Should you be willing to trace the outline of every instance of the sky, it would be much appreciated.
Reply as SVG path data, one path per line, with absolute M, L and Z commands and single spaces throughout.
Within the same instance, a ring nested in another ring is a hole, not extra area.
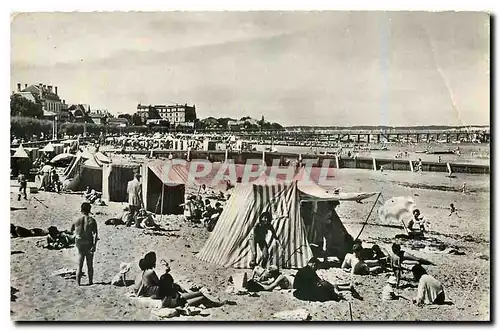
M 11 23 L 11 91 L 16 90 L 16 83 L 57 85 L 60 97 L 68 103 L 90 104 L 93 109 L 107 109 L 115 114 L 136 112 L 137 104 L 167 104 L 174 103 L 196 105 L 198 117 L 261 117 L 285 125 L 345 126 L 354 125 L 490 125 L 490 27 L 488 14 L 476 12 L 377 12 L 296 11 L 292 12 L 263 12 L 33 13 L 12 14 Z

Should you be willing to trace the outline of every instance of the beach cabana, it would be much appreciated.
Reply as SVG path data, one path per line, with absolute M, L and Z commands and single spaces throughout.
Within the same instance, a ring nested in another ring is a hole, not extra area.
M 137 163 L 123 164 L 116 164 L 112 163 L 103 165 L 103 199 L 108 201 L 121 202 L 128 202 L 127 188 L 128 182 L 134 178 L 134 171 L 140 171 L 141 165 Z

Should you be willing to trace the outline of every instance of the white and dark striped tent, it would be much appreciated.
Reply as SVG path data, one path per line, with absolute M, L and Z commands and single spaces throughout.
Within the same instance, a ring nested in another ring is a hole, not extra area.
M 262 177 L 249 184 L 238 184 L 235 188 L 222 213 L 211 235 L 197 256 L 201 260 L 206 262 L 234 268 L 249 268 L 252 257 L 251 247 L 253 230 L 262 212 L 270 211 L 272 215 L 272 224 L 283 247 L 278 244 L 272 237 L 271 233 L 266 234 L 269 247 L 269 263 L 284 268 L 291 269 L 304 267 L 313 255 L 310 246 L 318 236 L 318 232 L 327 230 L 317 222 L 307 220 L 306 209 L 302 211 L 301 202 L 328 202 L 344 200 L 356 201 L 376 195 L 377 193 L 334 194 L 311 182 L 305 183 L 295 179 L 290 182 L 277 181 Z M 327 223 L 334 228 L 329 230 L 344 235 L 347 231 L 332 206 L 329 216 L 333 221 Z

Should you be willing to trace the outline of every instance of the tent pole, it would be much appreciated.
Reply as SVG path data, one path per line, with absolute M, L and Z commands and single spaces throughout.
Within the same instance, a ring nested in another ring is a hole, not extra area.
M 379 193 L 367 217 L 366 218 L 364 223 L 360 231 L 355 239 L 356 240 L 358 239 L 364 229 L 365 226 L 368 220 L 372 213 L 374 208 L 380 197 L 381 193 Z
M 163 221 L 163 213 L 164 197 L 164 187 L 165 185 L 162 181 L 162 185 L 161 202 L 161 208 L 160 206 L 161 214 L 161 221 Z

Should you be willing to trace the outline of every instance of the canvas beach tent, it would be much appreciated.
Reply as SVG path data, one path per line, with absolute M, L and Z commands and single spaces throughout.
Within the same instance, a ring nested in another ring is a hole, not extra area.
M 23 148 L 22 144 L 18 147 L 16 148 L 14 154 L 11 156 L 14 158 L 28 158 L 29 160 L 29 156 L 25 149 Z
M 142 171 L 143 199 L 146 210 L 158 214 L 182 214 L 184 209 L 180 205 L 184 203 L 185 191 L 185 186 L 188 180 L 188 171 L 185 165 L 179 164 L 174 164 L 169 160 L 152 160 L 143 164 Z
M 31 167 L 32 163 L 32 162 L 28 154 L 21 144 L 14 150 L 14 152 L 11 157 L 11 163 L 12 175 L 16 178 L 21 170 L 24 173 L 28 173 Z
M 243 183 L 236 186 L 221 215 L 211 235 L 201 250 L 196 256 L 203 261 L 228 267 L 239 268 L 250 268 L 252 236 L 254 228 L 262 212 L 270 211 L 272 215 L 272 224 L 283 247 L 272 239 L 271 233 L 266 234 L 269 247 L 269 263 L 274 264 L 282 268 L 299 268 L 304 267 L 313 255 L 310 244 L 321 241 L 328 235 L 330 243 L 338 247 L 329 247 L 332 254 L 336 249 L 338 254 L 345 254 L 352 244 L 352 238 L 348 233 L 334 209 L 336 202 L 345 200 L 356 201 L 374 196 L 378 193 L 354 193 L 345 195 L 333 194 L 313 183 L 300 181 L 295 178 L 288 182 L 268 178 L 264 175 L 257 180 L 247 184 Z M 301 169 L 298 175 L 302 176 L 305 170 Z
M 53 144 L 49 142 L 42 150 L 41 148 L 41 152 L 51 153 L 55 152 L 55 150 Z
M 103 199 L 108 201 L 121 202 L 127 202 L 128 200 L 127 186 L 129 181 L 133 179 L 135 172 L 140 171 L 141 167 L 140 163 L 110 163 L 103 165 Z
M 102 192 L 103 184 L 103 174 L 102 163 L 97 160 L 94 155 L 87 151 L 77 153 L 77 155 L 67 168 L 64 173 L 65 178 L 68 182 L 65 188 L 74 191 L 81 191 L 85 190 L 87 186 L 99 192 Z

